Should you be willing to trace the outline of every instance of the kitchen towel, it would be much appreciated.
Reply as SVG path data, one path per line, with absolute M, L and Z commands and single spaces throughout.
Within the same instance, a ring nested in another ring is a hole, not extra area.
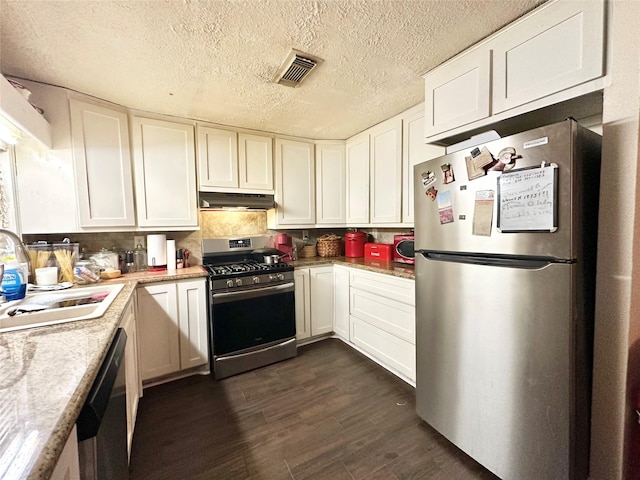
M 166 251 L 167 265 L 167 269 L 172 270 L 176 270 L 176 247 L 175 240 L 166 240 Z

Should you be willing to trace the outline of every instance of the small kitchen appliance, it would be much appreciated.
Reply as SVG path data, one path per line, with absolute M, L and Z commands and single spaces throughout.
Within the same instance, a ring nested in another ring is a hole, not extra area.
M 167 255 L 166 251 L 167 243 L 166 235 L 162 234 L 155 234 L 151 235 L 147 235 L 147 260 L 149 271 L 159 271 L 166 270 L 167 266 Z
M 277 233 L 274 239 L 275 245 L 275 249 L 283 254 L 287 254 L 289 255 L 282 260 L 285 260 L 291 258 L 294 249 L 293 246 L 293 241 L 291 236 L 287 234 Z
M 365 259 L 370 259 L 386 261 L 391 261 L 393 258 L 393 244 L 371 243 L 364 243 L 364 255 Z
M 267 247 L 270 236 L 254 236 L 252 237 L 203 239 L 202 243 L 203 263 L 208 275 L 210 365 L 215 377 L 219 379 L 293 357 L 297 355 L 293 272 L 293 265 L 284 262 L 264 263 L 264 256 L 278 255 L 278 251 Z
M 364 256 L 364 246 L 367 239 L 367 235 L 363 232 L 357 231 L 347 232 L 345 235 L 345 257 L 355 258 L 359 258 Z
M 414 245 L 414 234 L 410 233 L 411 234 L 404 234 L 394 235 L 393 252 L 393 260 L 397 262 L 409 264 L 415 264 Z

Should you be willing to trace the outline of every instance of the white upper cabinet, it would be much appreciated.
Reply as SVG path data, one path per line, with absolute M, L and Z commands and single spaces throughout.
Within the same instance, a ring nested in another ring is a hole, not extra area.
M 344 224 L 346 220 L 346 189 L 345 148 L 344 144 L 323 144 L 316 144 L 316 224 Z
M 218 187 L 238 187 L 238 156 L 237 133 L 233 131 L 212 128 L 201 125 L 197 125 L 198 145 L 198 169 L 200 190 Z
M 239 133 L 229 130 L 209 127 L 198 123 L 197 127 L 199 190 L 204 191 L 213 191 L 230 192 L 273 191 L 273 142 L 271 137 Z
M 311 143 L 280 139 L 276 139 L 275 166 L 276 187 L 275 191 L 276 209 L 268 211 L 269 215 L 268 219 L 270 228 L 295 225 L 306 226 L 311 226 L 315 224 L 315 172 L 314 145 Z
M 273 141 L 271 137 L 257 135 L 253 135 L 240 133 L 238 138 L 239 144 L 239 185 L 240 189 L 273 191 Z
M 392 118 L 371 129 L 370 134 L 370 220 L 371 224 L 388 223 L 401 223 L 402 147 L 402 122 L 400 118 Z
M 606 13 L 607 3 L 603 0 L 578 1 L 568 0 L 551 0 L 425 75 L 425 135 L 428 142 L 434 142 L 545 107 L 561 103 L 602 89 L 607 85 L 606 70 Z M 570 115 L 574 112 L 555 109 L 553 122 Z
M 513 28 L 507 30 L 491 43 L 494 55 L 493 113 L 498 113 L 580 84 L 604 75 L 605 3 L 600 1 L 560 1 L 539 10 L 535 16 L 528 17 Z
M 75 99 L 70 99 L 71 127 L 76 183 L 79 205 L 80 227 L 135 227 L 135 216 L 129 139 L 128 118 L 125 112 L 96 105 Z
M 362 133 L 346 141 L 346 181 L 347 185 L 346 192 L 346 220 L 347 224 L 369 224 L 369 133 Z
M 132 117 L 132 135 L 135 175 L 137 218 L 139 227 L 197 227 L 197 202 L 194 129 L 192 125 L 164 121 L 139 117 Z
M 467 52 L 429 73 L 425 77 L 425 131 L 426 137 L 488 117 L 490 113 L 491 71 L 491 52 L 488 48 L 479 47 Z
M 410 224 L 414 224 L 414 194 L 413 169 L 415 165 L 431 159 L 445 154 L 445 148 L 440 146 L 427 144 L 424 141 L 424 105 L 421 104 L 405 112 L 402 117 L 403 126 L 402 159 L 403 170 L 402 177 L 402 219 L 403 223 Z M 419 195 L 425 192 L 418 192 Z

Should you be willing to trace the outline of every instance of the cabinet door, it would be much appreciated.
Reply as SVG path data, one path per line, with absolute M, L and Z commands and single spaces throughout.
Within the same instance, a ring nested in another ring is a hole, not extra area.
M 139 340 L 139 358 L 141 380 L 146 380 L 178 371 L 180 367 L 178 313 L 176 286 L 173 282 L 167 284 L 149 285 L 137 288 L 137 313 Z
M 368 133 L 364 133 L 350 139 L 346 143 L 346 180 L 347 184 L 346 193 L 347 197 L 346 202 L 346 222 L 349 224 L 369 224 L 369 137 Z
M 414 111 L 403 118 L 403 162 L 402 199 L 402 223 L 414 224 L 414 191 L 413 170 L 415 165 L 422 162 L 445 154 L 445 148 L 440 146 L 425 143 L 424 134 L 424 106 L 422 105 L 415 111 Z M 418 194 L 423 195 L 423 191 L 418 192 Z
M 311 336 L 332 332 L 333 328 L 334 299 L 333 284 L 333 266 L 327 267 L 315 267 L 309 269 L 310 281 L 310 300 L 311 322 Z
M 197 227 L 197 199 L 196 189 L 194 137 L 193 126 L 189 125 L 137 117 L 133 117 L 133 143 L 138 226 L 144 227 Z
M 277 220 L 279 225 L 309 225 L 315 223 L 315 168 L 313 144 L 302 142 L 276 139 L 276 186 Z
M 64 446 L 57 463 L 49 479 L 52 480 L 80 480 L 79 456 L 77 434 L 77 429 L 75 424 Z
M 425 136 L 428 137 L 490 116 L 491 74 L 491 50 L 484 46 L 479 46 L 439 67 L 425 75 Z
M 334 145 L 320 144 L 316 146 L 316 224 L 344 224 L 346 220 L 346 179 L 345 146 L 341 144 Z
M 198 175 L 200 190 L 218 187 L 238 187 L 238 141 L 236 132 L 197 125 L 198 143 Z
M 125 370 L 126 392 L 127 414 L 127 442 L 128 454 L 130 456 L 139 399 L 141 395 L 141 385 L 139 373 L 137 322 L 136 323 L 135 302 L 133 299 L 124 310 L 121 322 L 121 326 L 125 331 L 127 335 L 127 340 L 125 354 Z
M 335 334 L 348 341 L 349 337 L 349 286 L 350 279 L 348 269 L 340 266 L 333 266 L 334 278 L 334 319 L 333 330 Z
M 310 318 L 311 320 L 310 303 L 309 269 L 300 269 L 296 268 L 294 272 L 295 304 L 296 328 L 296 339 L 301 340 L 310 337 L 311 331 Z
M 273 191 L 273 141 L 271 137 L 245 134 L 239 134 L 239 187 L 247 189 Z
M 392 223 L 401 222 L 402 148 L 402 124 L 401 119 L 392 119 L 373 128 L 370 133 L 370 189 L 370 223 Z
M 207 307 L 206 285 L 204 280 L 177 282 L 178 296 L 178 305 L 180 336 L 180 368 L 184 369 L 208 363 Z
M 126 113 L 88 103 L 74 99 L 70 99 L 71 124 L 76 182 L 79 206 L 80 227 L 129 226 L 135 226 L 135 220 L 128 123 L 128 118 Z
M 493 114 L 498 113 L 594 79 L 604 75 L 605 1 L 574 2 L 559 1 L 552 2 L 499 35 L 493 45 Z

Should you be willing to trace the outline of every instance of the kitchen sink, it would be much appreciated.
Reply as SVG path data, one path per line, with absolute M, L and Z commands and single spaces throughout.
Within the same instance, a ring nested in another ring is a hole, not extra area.
M 103 315 L 124 286 L 124 284 L 110 284 L 76 288 L 52 292 L 27 294 L 25 298 L 20 300 L 7 302 L 0 306 L 0 332 L 3 332 L 97 318 Z

